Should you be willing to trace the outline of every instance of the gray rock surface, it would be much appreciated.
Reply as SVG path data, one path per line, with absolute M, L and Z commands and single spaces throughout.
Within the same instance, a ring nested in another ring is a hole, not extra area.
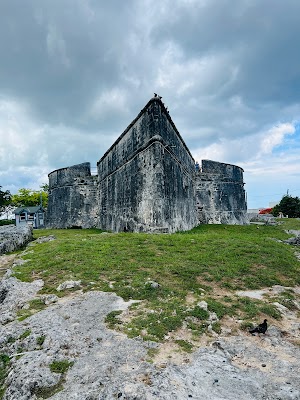
M 77 288 L 81 286 L 81 280 L 77 281 L 69 280 L 71 281 L 66 281 L 62 283 L 58 286 L 56 290 L 59 291 L 60 291 L 73 288 Z
M 0 324 L 5 324 L 15 319 L 17 311 L 25 307 L 28 301 L 35 297 L 37 292 L 42 288 L 43 284 L 43 280 L 37 280 L 31 283 L 23 282 L 20 281 L 14 277 L 8 277 L 7 279 L 3 279 L 0 283 L 0 297 L 3 301 L 0 301 Z
M 20 248 L 24 246 L 33 239 L 32 236 L 32 229 L 29 225 L 25 225 L 21 227 L 17 227 L 13 225 L 0 226 L 0 254 L 11 252 Z
M 66 297 L 58 299 L 56 303 L 22 321 L 2 321 L 6 323 L 0 327 L 0 341 L 1 353 L 11 356 L 10 371 L 6 379 L 7 390 L 4 396 L 4 400 L 22 400 L 43 398 L 40 393 L 48 393 L 53 400 L 133 399 L 140 400 L 155 399 L 178 400 L 191 398 L 209 400 L 249 400 L 300 399 L 299 369 L 300 363 L 300 349 L 285 340 L 279 330 L 271 327 L 268 336 L 254 337 L 250 335 L 219 337 L 207 347 L 200 348 L 188 359 L 180 363 L 168 362 L 164 364 L 148 362 L 147 351 L 160 345 L 138 339 L 130 339 L 120 333 L 107 329 L 104 320 L 109 311 L 126 309 L 130 305 L 114 294 L 95 291 L 86 293 L 78 292 Z M 42 282 L 25 283 L 19 282 L 14 278 L 3 279 L 2 287 L 7 288 L 8 292 L 0 307 L 1 314 L 9 311 L 13 314 L 31 298 L 35 298 Z M 50 366 L 53 361 L 67 361 L 74 364 L 64 373 L 51 372 Z
M 300 234 L 299 236 L 293 237 L 283 241 L 283 242 L 291 245 L 300 246 Z

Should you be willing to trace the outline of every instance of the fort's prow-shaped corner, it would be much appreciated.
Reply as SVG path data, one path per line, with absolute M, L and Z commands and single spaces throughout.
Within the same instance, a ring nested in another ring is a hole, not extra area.
M 159 97 L 155 96 L 146 105 L 138 115 L 97 163 L 98 176 L 91 176 L 89 162 L 53 171 L 49 175 L 49 202 L 47 216 L 47 226 L 59 228 L 76 227 L 94 227 L 117 232 L 123 231 L 144 232 L 173 232 L 181 230 L 188 230 L 201 223 L 247 223 L 243 171 L 240 167 L 206 160 L 202 161 L 202 168 L 195 168 L 195 161 L 183 140 L 163 103 Z

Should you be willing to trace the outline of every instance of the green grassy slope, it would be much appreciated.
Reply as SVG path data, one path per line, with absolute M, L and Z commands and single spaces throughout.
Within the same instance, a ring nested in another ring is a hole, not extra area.
M 196 303 L 203 299 L 209 304 L 209 310 L 217 313 L 221 323 L 224 316 L 236 316 L 246 321 L 258 315 L 268 315 L 274 318 L 281 318 L 274 306 L 261 301 L 244 298 L 238 300 L 235 290 L 256 289 L 272 286 L 276 284 L 288 286 L 300 285 L 300 264 L 295 255 L 295 247 L 277 241 L 291 237 L 283 229 L 300 229 L 300 220 L 284 220 L 283 224 L 276 226 L 246 226 L 204 225 L 196 228 L 191 231 L 169 235 L 122 233 L 103 233 L 98 230 L 34 230 L 35 238 L 46 235 L 55 235 L 56 240 L 31 246 L 32 251 L 22 257 L 29 262 L 15 268 L 15 273 L 18 278 L 27 281 L 40 278 L 45 282 L 43 293 L 56 293 L 56 287 L 65 280 L 81 280 L 83 290 L 102 290 L 115 292 L 126 300 L 130 299 L 145 300 L 132 306 L 132 319 L 122 323 L 116 315 L 111 316 L 111 323 L 119 326 L 132 336 L 142 334 L 147 338 L 161 340 L 167 333 L 176 329 L 186 323 L 193 331 L 205 330 L 207 315 L 203 315 Z M 159 284 L 159 288 L 153 288 L 148 281 L 154 281 Z M 215 326 L 216 331 L 221 327 Z

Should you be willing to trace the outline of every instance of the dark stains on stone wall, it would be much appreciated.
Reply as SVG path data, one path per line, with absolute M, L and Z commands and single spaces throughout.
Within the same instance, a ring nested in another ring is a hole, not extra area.
M 200 171 L 196 171 L 194 159 L 175 126 L 165 106 L 158 97 L 153 97 L 100 160 L 97 164 L 98 176 L 91 176 L 89 162 L 56 170 L 49 174 L 49 200 L 47 214 L 47 227 L 59 228 L 80 227 L 85 228 L 94 227 L 117 232 L 123 231 L 146 232 L 174 232 L 180 230 L 188 230 L 201 223 L 247 223 L 245 194 L 242 169 L 233 165 L 204 160 Z
M 247 224 L 248 222 L 246 211 L 247 211 L 246 197 L 244 188 L 243 175 L 243 169 L 237 166 L 229 164 L 216 162 L 208 160 L 202 160 L 202 169 L 197 173 L 195 182 L 196 190 L 197 216 L 200 223 Z
M 98 209 L 97 188 L 98 186 L 97 177 L 91 176 L 90 167 L 90 163 L 83 163 L 54 171 L 49 174 L 49 198 L 46 219 L 46 225 L 50 228 L 63 228 L 80 227 L 85 228 L 96 227 L 98 224 Z
M 100 209 L 99 227 L 114 231 L 123 231 L 172 232 L 178 230 L 186 230 L 195 226 L 196 220 L 193 190 L 194 161 L 187 148 L 174 126 L 168 113 L 160 100 L 152 99 L 133 122 L 101 159 L 98 164 Z

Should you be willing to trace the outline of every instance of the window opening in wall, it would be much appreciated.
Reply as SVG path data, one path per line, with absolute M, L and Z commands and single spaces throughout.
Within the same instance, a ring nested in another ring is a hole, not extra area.
M 30 221 L 34 220 L 34 214 L 29 214 L 28 216 L 28 220 L 32 220 Z
M 26 214 L 25 213 L 21 213 L 20 216 L 20 221 L 25 221 L 26 219 Z

